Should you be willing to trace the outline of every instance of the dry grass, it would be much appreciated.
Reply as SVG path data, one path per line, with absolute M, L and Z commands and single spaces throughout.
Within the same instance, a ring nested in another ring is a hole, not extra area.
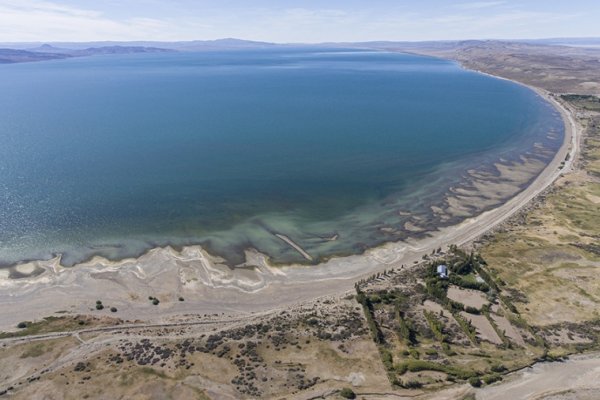
M 587 111 L 584 121 L 587 125 L 581 164 L 583 169 L 562 178 L 557 188 L 527 214 L 523 220 L 508 226 L 505 231 L 494 236 L 493 240 L 481 248 L 482 254 L 498 277 L 504 281 L 510 289 L 505 291 L 508 296 L 512 295 L 515 305 L 528 322 L 534 325 L 545 325 L 563 322 L 580 322 L 600 318 L 600 247 L 597 242 L 600 237 L 600 182 L 594 174 L 600 170 L 600 117 Z
M 447 294 L 450 299 L 465 305 L 471 307 L 478 309 L 489 303 L 486 297 L 482 292 L 474 290 L 468 289 L 463 289 L 452 285 L 448 288 L 448 292 Z

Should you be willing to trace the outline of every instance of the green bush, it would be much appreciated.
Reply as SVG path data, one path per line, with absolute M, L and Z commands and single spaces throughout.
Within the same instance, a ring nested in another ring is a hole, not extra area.
M 469 321 L 459 314 L 454 314 L 455 319 L 461 327 L 465 333 L 470 339 L 473 343 L 477 343 L 476 330 Z
M 428 322 L 429 326 L 437 340 L 443 342 L 447 339 L 443 333 L 443 325 L 436 317 L 433 313 L 429 311 L 425 311 L 424 314 Z
M 470 377 L 468 381 L 471 386 L 476 387 L 480 387 L 481 385 L 481 380 L 476 376 Z
M 498 374 L 489 374 L 491 375 L 487 375 L 482 378 L 483 382 L 488 385 L 498 381 L 502 381 L 502 377 Z
M 118 311 L 116 307 L 112 307 L 111 306 L 110 311 L 114 313 Z
M 156 298 L 153 298 L 152 303 L 153 305 L 157 305 L 161 302 Z
M 99 303 L 96 304 L 96 309 L 99 310 L 105 309 L 104 308 L 104 307 L 101 303 L 97 304 Z
M 422 387 L 422 383 L 421 383 L 417 381 L 407 381 L 402 384 L 403 387 L 409 389 L 416 389 Z
M 445 373 L 453 377 L 464 380 L 468 379 L 474 376 L 474 372 L 460 369 L 456 367 L 449 366 L 431 361 L 419 360 L 407 360 L 406 362 L 396 365 L 395 369 L 400 373 L 403 373 L 407 371 L 413 372 L 428 371 L 436 371 Z
M 356 299 L 363 307 L 364 315 L 367 320 L 367 324 L 371 333 L 373 340 L 378 344 L 383 344 L 384 340 L 383 334 L 377 325 L 373 317 L 373 305 L 369 297 L 363 293 L 357 285 L 356 289 L 357 293 Z
M 426 355 L 431 356 L 437 356 L 438 354 L 437 350 L 433 349 L 434 348 L 430 348 L 425 351 Z
M 453 356 L 457 354 L 454 350 L 453 351 L 448 343 L 442 343 L 442 349 L 444 353 L 448 356 Z
M 416 336 L 416 332 L 412 328 L 410 322 L 404 318 L 403 312 L 400 310 L 399 305 L 396 305 L 396 316 L 399 322 L 399 326 L 398 335 L 409 345 L 414 345 L 417 341 Z
M 371 303 L 380 303 L 382 301 L 380 296 L 376 294 L 374 294 L 369 296 L 369 299 Z
M 407 372 L 408 368 L 408 367 L 407 363 L 402 363 L 394 366 L 395 371 L 400 375 L 401 375 Z
M 17 324 L 17 328 L 22 329 L 26 328 L 27 326 L 27 322 L 20 322 Z
M 497 365 L 492 365 L 490 369 L 491 369 L 491 371 L 498 373 L 504 372 L 508 369 L 503 365 L 501 364 L 495 364 Z
M 410 355 L 415 359 L 420 359 L 420 354 L 418 350 L 414 348 L 411 348 L 410 351 Z
M 355 399 L 356 397 L 356 395 L 352 389 L 345 387 L 347 388 L 343 388 L 340 392 L 340 396 L 347 399 Z
M 381 348 L 380 353 L 381 351 L 381 356 L 382 362 L 387 371 L 393 369 L 393 357 L 390 351 L 384 348 Z
M 475 282 L 465 279 L 458 275 L 450 275 L 449 281 L 454 284 L 463 288 L 470 289 L 478 290 L 479 291 L 487 292 L 491 289 L 487 284 L 483 282 L 479 282 L 475 281 Z
M 463 304 L 452 300 L 448 300 L 448 303 L 452 310 L 456 312 L 465 310 L 464 309 L 464 305 Z

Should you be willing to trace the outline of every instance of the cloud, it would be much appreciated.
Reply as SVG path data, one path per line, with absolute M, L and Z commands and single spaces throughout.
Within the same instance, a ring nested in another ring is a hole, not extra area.
M 538 9 L 507 1 L 474 1 L 433 9 L 426 7 L 385 6 L 372 3 L 359 7 L 305 7 L 287 6 L 274 0 L 278 7 L 261 7 L 235 0 L 228 0 L 227 5 L 209 6 L 203 2 L 180 0 L 170 2 L 155 0 L 136 0 L 124 6 L 118 0 L 106 0 L 88 8 L 65 5 L 62 0 L 0 0 L 0 42 L 23 41 L 50 42 L 54 41 L 147 40 L 167 41 L 222 38 L 227 37 L 280 42 L 313 42 L 336 41 L 470 39 L 481 38 L 531 38 L 547 36 L 575 36 L 574 31 L 581 36 L 592 36 L 599 31 L 592 11 L 585 14 L 561 13 L 551 9 Z
M 27 0 L 0 0 L 0 7 L 11 10 L 15 12 L 50 13 L 55 14 L 61 14 L 69 16 L 86 17 L 94 18 L 102 14 L 97 11 L 80 9 L 45 1 Z
M 120 20 L 108 18 L 103 12 L 96 10 L 72 7 L 52 2 L 37 0 L 0 0 L 0 40 L 5 42 L 16 41 L 84 41 L 107 40 L 136 40 L 159 39 L 168 40 L 173 37 L 178 37 L 191 30 L 184 24 L 178 24 L 174 21 L 143 17 L 133 17 Z

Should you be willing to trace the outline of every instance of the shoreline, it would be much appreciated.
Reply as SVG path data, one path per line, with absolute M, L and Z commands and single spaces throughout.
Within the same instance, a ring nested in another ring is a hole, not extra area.
M 170 247 L 152 249 L 139 257 L 113 261 L 98 257 L 70 268 L 61 267 L 59 257 L 46 261 L 36 261 L 20 264 L 18 268 L 44 271 L 39 275 L 13 280 L 0 274 L 0 287 L 5 289 L 0 296 L 0 303 L 7 309 L 20 309 L 0 315 L 0 327 L 13 327 L 19 320 L 40 318 L 61 310 L 79 313 L 89 312 L 90 306 L 86 307 L 85 301 L 111 293 L 111 301 L 120 307 L 119 317 L 126 318 L 162 319 L 191 312 L 248 313 L 276 309 L 325 296 L 342 295 L 352 289 L 354 281 L 390 268 L 408 268 L 434 249 L 452 244 L 463 245 L 486 233 L 516 213 L 547 188 L 562 174 L 571 170 L 579 149 L 579 136 L 578 127 L 570 112 L 550 94 L 540 89 L 501 77 L 490 75 L 497 79 L 504 79 L 531 89 L 558 110 L 565 126 L 563 143 L 552 159 L 527 187 L 501 205 L 455 225 L 433 231 L 429 237 L 398 242 L 391 242 L 366 250 L 363 254 L 343 257 L 333 257 L 317 265 L 294 264 L 282 266 L 271 266 L 266 255 L 250 250 L 246 251 L 247 262 L 236 269 L 229 268 L 199 246 L 183 246 L 179 252 Z M 185 293 L 186 304 L 164 301 L 159 309 L 148 307 L 144 299 L 148 293 L 156 293 L 165 299 Z M 462 65 L 465 69 L 485 74 Z

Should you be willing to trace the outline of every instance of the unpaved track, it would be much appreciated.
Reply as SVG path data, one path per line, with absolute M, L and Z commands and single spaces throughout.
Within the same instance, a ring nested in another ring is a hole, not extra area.
M 15 344 L 34 341 L 54 339 L 71 336 L 78 338 L 81 342 L 85 342 L 79 335 L 84 334 L 122 332 L 128 332 L 146 329 L 174 328 L 181 327 L 191 327 L 213 325 L 219 326 L 220 329 L 229 328 L 238 323 L 247 323 L 252 320 L 260 318 L 259 314 L 245 317 L 207 320 L 199 321 L 190 321 L 166 323 L 153 323 L 125 324 L 82 329 L 73 331 L 51 332 L 43 334 L 31 335 L 0 339 L 0 344 Z

